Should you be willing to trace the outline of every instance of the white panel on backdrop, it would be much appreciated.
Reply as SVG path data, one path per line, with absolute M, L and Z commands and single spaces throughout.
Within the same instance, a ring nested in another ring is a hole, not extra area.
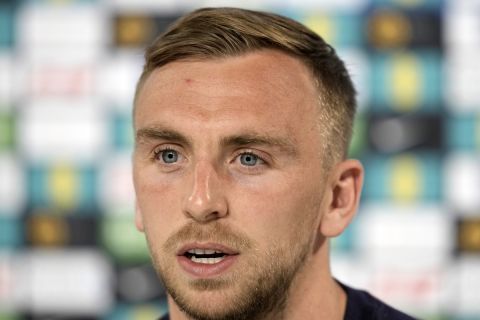
M 44 5 L 25 5 L 19 13 L 18 20 L 18 33 L 19 37 L 18 42 L 23 53 L 28 56 L 50 56 L 54 58 L 62 55 L 63 50 L 74 52 L 80 55 L 84 54 L 93 57 L 99 57 L 108 42 L 109 32 L 106 22 L 108 21 L 105 17 L 101 6 L 90 4 L 73 3 L 69 5 L 50 6 Z
M 15 284 L 14 286 L 13 272 L 12 255 L 5 252 L 0 252 L 0 311 L 11 312 L 17 310 L 17 306 L 15 305 L 14 296 Z
M 300 1 L 296 0 L 287 0 L 283 1 L 277 1 L 289 6 L 296 10 L 302 9 L 305 10 L 325 10 L 332 11 L 355 12 L 357 13 L 365 8 L 371 2 L 368 0 L 344 0 L 328 1 L 308 0 L 304 0 Z
M 473 47 L 480 48 L 480 33 L 477 31 L 480 30 L 480 1 L 476 0 L 449 0 L 445 12 L 444 36 L 449 50 L 455 50 L 461 47 L 465 48 L 466 47 L 472 48 Z
M 450 261 L 450 256 L 454 245 L 452 241 L 454 234 L 452 218 L 444 208 L 438 205 L 432 205 L 422 204 L 406 206 L 382 204 L 363 205 L 356 219 L 358 224 L 357 234 L 362 236 L 355 240 L 359 247 L 359 252 L 375 266 L 380 267 L 394 266 L 408 270 L 420 270 L 430 267 L 440 266 Z
M 134 54 L 127 52 L 123 52 L 114 55 L 106 61 L 102 61 L 102 67 L 100 68 L 97 86 L 99 94 L 105 99 L 107 103 L 116 107 L 122 110 L 126 110 L 130 111 L 133 105 L 133 100 L 136 84 L 143 68 L 143 57 L 140 53 Z
M 480 296 L 479 292 L 480 284 L 480 257 L 476 256 L 461 256 L 457 261 L 451 273 L 452 281 L 452 295 L 448 298 L 454 313 L 460 316 L 465 316 L 466 319 L 469 315 L 473 319 L 477 317 L 480 312 Z
M 407 270 L 397 267 L 391 266 L 384 268 L 376 268 L 370 269 L 372 274 L 371 283 L 367 286 L 368 290 L 381 299 L 387 301 L 395 307 L 399 309 L 413 314 L 418 312 L 434 314 L 440 310 L 444 310 L 444 295 L 447 288 L 446 283 L 447 273 L 444 266 L 429 268 L 411 270 Z M 425 251 L 424 254 L 430 254 Z M 410 263 L 415 264 L 411 260 Z
M 95 250 L 71 249 L 57 250 L 31 250 L 17 258 L 15 270 L 16 292 L 15 298 L 20 308 L 36 313 L 49 313 L 75 315 L 89 315 L 93 316 L 103 314 L 110 309 L 113 299 L 113 293 L 111 289 L 112 271 L 107 259 Z
M 133 12 L 164 12 L 162 13 L 178 12 L 179 9 L 185 7 L 185 0 L 164 0 L 160 1 L 142 0 L 108 0 L 107 3 L 114 8 L 115 11 L 132 13 Z M 190 6 L 192 6 L 191 1 L 187 1 L 190 2 Z
M 451 50 L 446 57 L 445 69 L 446 75 L 445 82 L 446 88 L 445 93 L 445 98 L 447 102 L 447 106 L 452 113 L 473 112 L 480 112 L 480 94 L 479 96 L 480 72 L 480 45 L 477 47 L 461 47 Z M 480 14 L 478 18 L 480 21 Z M 480 29 L 480 25 L 477 27 Z
M 369 270 L 368 265 L 366 260 L 361 257 L 354 254 L 331 254 L 331 270 L 334 277 L 341 282 L 355 288 L 367 288 L 371 280 L 372 275 L 372 270 Z
M 132 1 L 130 0 L 111 0 L 110 3 L 115 6 L 117 10 L 132 12 L 136 12 L 141 11 L 169 13 L 175 12 L 180 13 L 203 7 L 234 7 L 254 9 L 265 9 L 267 7 L 285 7 L 285 1 L 281 0 L 200 0 L 196 1 L 186 0 L 165 0 L 161 1 L 141 0 Z
M 265 10 L 265 8 L 274 8 L 281 9 L 287 6 L 287 2 L 284 0 L 235 0 L 231 1 L 225 0 L 204 0 L 202 1 L 198 1 L 198 7 L 235 7 L 249 9 L 256 9 Z
M 24 173 L 25 168 L 22 166 L 22 162 L 17 159 L 13 155 L 0 153 L 0 214 L 9 214 L 19 215 L 22 207 L 25 202 L 25 192 L 27 189 Z
M 454 213 L 465 215 L 479 214 L 480 210 L 480 155 L 465 153 L 450 154 L 445 161 L 445 168 L 444 172 L 445 176 L 445 192 L 444 192 L 449 204 L 453 209 Z
M 141 0 L 132 1 L 130 0 L 110 0 L 109 4 L 114 6 L 118 10 L 134 12 L 143 11 L 165 12 L 188 11 L 203 7 L 236 7 L 249 9 L 274 10 L 274 9 L 281 10 L 289 9 L 296 10 L 340 10 L 350 12 L 357 12 L 365 8 L 369 2 L 368 0 L 343 0 L 329 1 L 307 0 L 297 1 L 299 0 L 202 0 L 198 1 L 182 0 L 165 0 L 161 1 Z
M 357 12 L 363 9 L 368 4 L 368 0 L 343 0 L 329 1 L 307 0 L 297 1 L 299 0 L 249 0 L 236 0 L 232 1 L 224 0 L 204 0 L 202 1 L 198 1 L 196 7 L 220 7 L 224 6 L 233 7 L 248 8 L 266 10 L 269 8 L 272 10 L 276 9 L 281 11 L 286 9 L 299 10 L 341 10 L 353 12 Z
M 18 121 L 18 139 L 20 151 L 33 162 L 46 161 L 68 161 L 72 163 L 88 163 L 100 159 L 106 151 L 107 143 L 109 138 L 108 123 L 102 110 L 98 105 L 88 100 L 77 100 L 60 99 L 58 100 L 43 100 L 35 101 L 23 108 Z
M 94 91 L 95 78 L 96 74 L 94 64 L 90 63 L 85 63 L 74 61 L 62 61 L 64 59 L 59 59 L 60 61 L 50 62 L 38 62 L 32 63 L 28 72 L 28 82 L 29 90 L 28 94 L 35 99 L 47 97 L 63 96 L 66 97 L 75 97 L 75 98 L 92 96 Z
M 132 161 L 130 152 L 124 152 L 126 153 L 118 154 L 104 158 L 102 162 L 101 161 L 99 188 L 100 192 L 100 203 L 107 209 L 106 212 L 134 212 L 135 198 L 132 177 Z M 117 208 L 120 210 L 110 210 L 113 208 Z
M 0 111 L 7 108 L 10 109 L 13 102 L 13 77 L 14 71 L 13 59 L 12 55 L 0 51 Z
M 358 112 L 366 111 L 370 89 L 369 86 L 369 65 L 368 60 L 366 56 L 362 51 L 358 50 L 339 50 L 338 53 L 339 57 L 343 60 L 354 84 L 357 94 Z

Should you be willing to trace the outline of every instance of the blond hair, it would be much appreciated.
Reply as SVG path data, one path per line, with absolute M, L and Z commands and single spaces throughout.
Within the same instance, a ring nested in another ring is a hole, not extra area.
M 275 49 L 300 59 L 310 70 L 319 90 L 319 102 L 321 109 L 319 121 L 326 142 L 324 151 L 329 160 L 338 160 L 345 157 L 351 136 L 354 115 L 356 107 L 355 90 L 344 64 L 336 54 L 334 49 L 318 35 L 303 25 L 291 19 L 270 13 L 234 8 L 203 8 L 192 12 L 180 18 L 162 34 L 146 49 L 144 67 L 136 88 L 135 102 L 145 81 L 152 71 L 174 61 L 186 59 L 210 59 L 237 56 L 263 49 Z

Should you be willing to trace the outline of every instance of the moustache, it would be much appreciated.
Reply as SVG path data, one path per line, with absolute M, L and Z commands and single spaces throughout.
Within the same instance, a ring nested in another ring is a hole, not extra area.
M 208 224 L 202 225 L 192 222 L 190 222 L 171 235 L 163 245 L 163 249 L 168 252 L 175 252 L 184 244 L 192 242 L 200 242 L 217 243 L 235 250 L 239 252 L 250 249 L 254 247 L 252 240 L 242 232 L 238 230 L 234 230 L 231 226 L 223 224 L 219 222 L 213 222 Z

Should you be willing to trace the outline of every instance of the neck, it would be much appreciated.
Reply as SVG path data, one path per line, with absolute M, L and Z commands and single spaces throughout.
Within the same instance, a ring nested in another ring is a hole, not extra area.
M 347 300 L 346 294 L 339 284 L 332 277 L 329 264 L 328 241 L 326 241 L 310 258 L 305 264 L 294 280 L 290 289 L 287 304 L 281 319 L 295 320 L 306 319 L 317 319 L 340 320 L 344 318 Z

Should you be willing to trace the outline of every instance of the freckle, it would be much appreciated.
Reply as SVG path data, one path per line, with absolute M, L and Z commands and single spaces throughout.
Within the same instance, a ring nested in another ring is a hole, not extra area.
M 192 84 L 193 82 L 193 80 L 189 78 L 185 79 L 185 82 L 188 84 Z

